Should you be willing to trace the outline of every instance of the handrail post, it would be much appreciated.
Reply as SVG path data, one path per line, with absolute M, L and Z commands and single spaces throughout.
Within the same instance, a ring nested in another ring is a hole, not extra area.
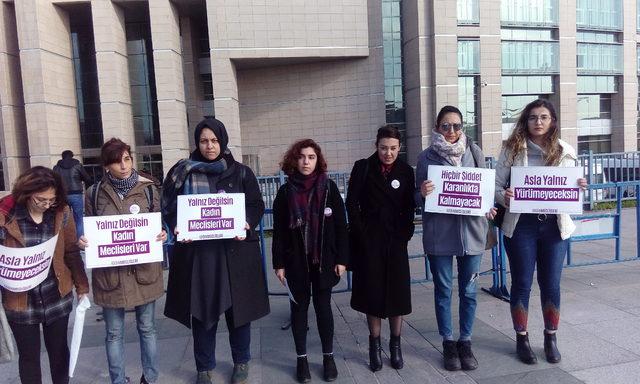
M 635 188 L 636 206 L 636 257 L 640 259 L 640 203 L 640 184 L 636 184 Z
M 588 161 L 587 181 L 589 185 L 591 185 L 593 181 L 593 173 L 597 171 L 597 165 L 594 163 L 593 152 L 592 150 L 589 150 L 588 155 L 589 156 Z M 589 188 L 588 196 L 589 194 L 589 200 L 590 210 L 593 211 L 594 207 L 593 194 L 593 190 Z M 603 175 L 604 173 L 604 169 L 602 169 Z
M 616 183 L 616 191 L 617 195 L 616 208 L 616 217 L 614 230 L 615 232 L 615 260 L 618 261 L 620 260 L 621 242 L 620 236 L 621 232 L 620 230 L 621 222 L 622 197 L 622 186 L 620 183 Z

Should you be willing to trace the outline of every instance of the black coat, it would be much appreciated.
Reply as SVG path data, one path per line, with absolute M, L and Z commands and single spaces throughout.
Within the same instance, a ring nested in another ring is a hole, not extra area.
M 383 318 L 403 315 L 411 313 L 410 275 L 407 245 L 413 234 L 414 228 L 414 201 L 413 197 L 414 179 L 413 169 L 403 161 L 397 160 L 386 180 L 382 175 L 380 162 L 376 152 L 371 157 L 357 161 L 354 165 L 350 178 L 346 203 L 349 218 L 351 250 L 351 268 L 353 272 L 353 291 L 351 301 L 352 308 L 361 312 Z
M 191 325 L 191 288 L 192 270 L 195 254 L 208 248 L 212 250 L 210 257 L 226 257 L 232 301 L 233 319 L 234 326 L 237 327 L 267 315 L 270 310 L 266 283 L 260 250 L 259 237 L 254 230 L 261 220 L 265 207 L 256 178 L 249 167 L 235 161 L 230 164 L 228 169 L 221 174 L 217 182 L 217 188 L 230 193 L 245 193 L 246 220 L 250 228 L 244 241 L 229 239 L 207 240 L 190 243 L 175 243 L 172 250 L 164 314 L 168 317 L 174 319 L 188 327 Z M 214 250 L 221 250 L 223 254 L 214 254 Z M 218 247 L 221 242 L 224 247 Z
M 272 247 L 273 269 L 284 268 L 288 284 L 295 298 L 299 303 L 302 295 L 310 293 L 310 282 L 308 259 L 305 253 L 301 228 L 289 228 L 288 183 L 279 188 L 273 204 L 274 226 Z M 328 180 L 325 201 L 321 209 L 324 213 L 321 224 L 322 232 L 322 248 L 320 258 L 320 270 L 319 279 L 313 289 L 326 289 L 334 286 L 341 280 L 335 273 L 334 269 L 336 264 L 347 265 L 349 252 L 345 208 L 342 198 L 334 181 Z

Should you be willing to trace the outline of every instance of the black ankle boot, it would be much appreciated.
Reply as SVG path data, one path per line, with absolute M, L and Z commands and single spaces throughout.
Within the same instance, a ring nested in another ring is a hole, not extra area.
M 551 334 L 544 332 L 544 349 L 546 360 L 550 363 L 558 363 L 561 359 L 561 355 L 557 347 L 557 339 L 555 333 Z
M 380 337 L 375 337 L 369 336 L 369 349 L 370 369 L 375 372 L 382 369 L 382 361 L 381 344 Z
M 390 362 L 392 367 L 397 370 L 402 369 L 404 364 L 402 355 L 401 344 L 401 340 L 400 336 L 391 336 L 389 345 L 390 357 Z
M 298 357 L 297 360 L 296 373 L 296 377 L 299 383 L 306 383 L 311 381 L 311 379 L 308 362 L 306 355 L 305 357 Z
M 457 349 L 462 369 L 463 370 L 475 370 L 478 366 L 477 360 L 474 355 L 471 348 L 471 340 L 459 340 L 457 343 Z
M 452 340 L 444 340 L 443 343 L 443 350 L 444 366 L 446 370 L 451 371 L 456 371 L 461 369 L 461 365 L 456 344 L 456 342 Z
M 336 380 L 338 373 L 333 354 L 325 354 L 323 357 L 323 371 L 324 381 L 330 382 Z
M 519 334 L 516 335 L 517 339 L 517 353 L 518 357 L 523 363 L 528 364 L 537 364 L 537 358 L 531 348 L 529 342 L 528 333 L 523 335 Z

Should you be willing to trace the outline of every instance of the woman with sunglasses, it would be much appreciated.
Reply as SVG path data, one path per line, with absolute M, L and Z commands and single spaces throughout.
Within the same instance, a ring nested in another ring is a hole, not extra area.
M 435 305 L 438 330 L 443 340 L 444 367 L 449 371 L 477 369 L 478 363 L 471 349 L 471 339 L 476 308 L 476 283 L 480 270 L 480 262 L 485 249 L 488 224 L 486 217 L 469 216 L 423 212 L 423 241 L 424 253 L 428 256 L 430 268 L 433 276 Z M 451 106 L 444 106 L 436 117 L 436 124 L 431 136 L 432 144 L 418 156 L 416 174 L 416 196 L 420 206 L 424 207 L 424 198 L 434 191 L 435 185 L 429 178 L 428 165 L 485 168 L 484 156 L 480 148 L 469 139 L 463 131 L 462 114 L 458 108 Z M 455 342 L 453 337 L 451 306 L 453 262 L 455 256 L 457 264 L 457 270 L 459 305 L 459 339 Z M 488 215 L 494 215 L 493 209 Z
M 67 342 L 67 332 L 69 316 L 73 305 L 73 289 L 75 288 L 79 300 L 89 292 L 88 280 L 77 243 L 76 230 L 73 214 L 67 204 L 65 192 L 61 178 L 50 169 L 40 166 L 36 166 L 26 171 L 15 181 L 12 193 L 0 200 L 0 242 L 5 246 L 15 248 L 36 246 L 58 235 L 52 262 L 47 276 L 44 281 L 37 286 L 25 292 L 12 292 L 2 286 L 2 300 L 6 314 L 16 342 L 19 356 L 19 374 L 21 382 L 25 384 L 42 384 L 40 356 L 41 348 L 41 338 L 43 336 L 49 360 L 52 384 L 65 384 L 69 382 L 69 350 Z
M 550 215 L 526 214 L 512 213 L 508 211 L 510 200 L 515 195 L 509 186 L 511 166 L 548 166 L 575 167 L 577 160 L 574 149 L 567 143 L 559 139 L 560 133 L 555 109 L 552 103 L 541 98 L 528 104 L 519 117 L 510 136 L 503 146 L 496 168 L 496 183 L 495 198 L 497 202 L 507 209 L 502 225 L 512 280 L 510 301 L 511 313 L 517 343 L 516 348 L 518 359 L 527 364 L 535 364 L 537 359 L 529 344 L 528 335 L 528 306 L 534 271 L 536 268 L 544 321 L 544 351 L 547 362 L 558 363 L 562 359 L 557 347 L 556 332 L 558 328 L 560 312 L 560 279 L 569 239 L 576 227 L 568 214 Z M 579 178 L 577 184 L 586 189 L 587 184 L 585 178 Z

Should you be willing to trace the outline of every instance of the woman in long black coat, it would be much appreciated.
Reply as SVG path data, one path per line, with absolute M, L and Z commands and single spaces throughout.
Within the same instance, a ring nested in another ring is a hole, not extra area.
M 223 123 L 214 118 L 206 118 L 196 126 L 194 136 L 197 147 L 188 159 L 179 161 L 169 172 L 163 185 L 162 207 L 163 219 L 174 233 L 177 211 L 176 207 L 177 195 L 209 193 L 245 193 L 246 235 L 228 239 L 176 242 L 172 249 L 165 308 L 165 315 L 192 329 L 194 341 L 194 353 L 198 375 L 197 383 L 210 383 L 215 363 L 215 341 L 219 315 L 225 314 L 234 363 L 232 383 L 246 382 L 250 357 L 250 322 L 269 314 L 269 305 L 259 245 L 259 239 L 254 229 L 259 223 L 264 212 L 264 204 L 256 178 L 250 168 L 235 161 L 227 147 L 228 135 Z
M 333 334 L 334 328 L 331 304 L 331 289 L 340 281 L 340 276 L 345 270 L 348 257 L 348 238 L 344 203 L 335 183 L 327 177 L 326 170 L 327 166 L 320 147 L 312 139 L 304 139 L 296 142 L 288 149 L 281 164 L 283 170 L 288 176 L 288 181 L 279 190 L 273 204 L 274 224 L 272 249 L 273 267 L 278 278 L 283 284 L 287 283 L 295 301 L 290 301 L 291 313 L 291 324 L 297 355 L 296 375 L 299 382 L 307 382 L 311 379 L 308 365 L 306 345 L 308 307 L 312 296 L 322 346 L 324 377 L 325 381 L 334 381 L 337 377 L 337 371 L 333 355 Z
M 366 314 L 369 328 L 369 349 L 370 367 L 374 372 L 382 368 L 380 333 L 382 318 L 389 318 L 391 334 L 389 347 L 391 356 L 391 365 L 396 369 L 402 368 L 403 364 L 400 343 L 402 316 L 411 313 L 410 275 L 407 245 L 413 234 L 414 204 L 413 196 L 414 174 L 411 167 L 397 158 L 400 148 L 400 134 L 394 126 L 384 126 L 378 130 L 376 141 L 376 152 L 367 159 L 363 159 L 356 162 L 351 173 L 346 203 L 349 220 L 353 281 L 352 308 Z

